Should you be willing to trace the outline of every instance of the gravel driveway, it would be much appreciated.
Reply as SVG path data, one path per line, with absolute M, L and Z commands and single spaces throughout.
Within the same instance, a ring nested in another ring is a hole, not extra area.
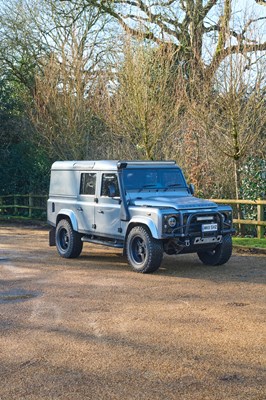
M 0 231 L 0 400 L 41 399 L 74 399 L 107 400 L 111 399 L 166 400 L 219 400 L 243 399 L 262 400 L 266 399 L 265 384 L 265 281 L 266 255 L 235 254 L 226 265 L 219 267 L 208 267 L 201 264 L 196 255 L 165 257 L 160 269 L 155 274 L 145 275 L 132 272 L 126 261 L 117 250 L 85 244 L 81 258 L 69 260 L 59 258 L 55 248 L 48 247 L 48 232 L 45 228 L 1 224 Z

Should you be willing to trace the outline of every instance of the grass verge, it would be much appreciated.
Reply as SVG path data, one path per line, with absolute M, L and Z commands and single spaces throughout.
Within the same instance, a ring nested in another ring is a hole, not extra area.
M 247 238 L 237 237 L 233 237 L 233 245 L 237 246 L 241 246 L 249 248 L 257 248 L 266 249 L 266 238 L 261 239 L 255 238 Z

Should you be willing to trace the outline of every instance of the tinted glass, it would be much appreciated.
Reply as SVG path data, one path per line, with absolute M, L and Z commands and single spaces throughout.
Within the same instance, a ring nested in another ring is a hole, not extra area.
M 102 179 L 101 196 L 110 196 L 111 192 L 113 196 L 114 197 L 118 197 L 120 196 L 118 182 L 117 175 L 112 173 L 106 173 L 102 175 Z
M 186 187 L 186 183 L 181 172 L 179 168 L 164 168 L 158 169 L 160 168 L 130 169 L 131 168 L 123 170 L 123 179 L 126 190 L 134 190 L 157 189 L 175 189 L 179 187 Z
M 96 183 L 96 174 L 94 173 L 82 173 L 81 175 L 80 194 L 87 195 L 95 195 Z

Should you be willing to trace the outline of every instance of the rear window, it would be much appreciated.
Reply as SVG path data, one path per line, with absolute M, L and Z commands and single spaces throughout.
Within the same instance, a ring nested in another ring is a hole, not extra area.
M 80 189 L 80 194 L 83 195 L 95 195 L 96 187 L 96 173 L 83 173 L 81 174 Z

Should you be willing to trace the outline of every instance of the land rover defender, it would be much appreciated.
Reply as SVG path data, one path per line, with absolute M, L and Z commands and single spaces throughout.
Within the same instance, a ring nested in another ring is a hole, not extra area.
M 78 257 L 82 250 L 84 241 L 123 249 L 133 270 L 144 273 L 154 272 L 160 267 L 164 253 L 171 255 L 190 253 L 196 253 L 203 263 L 209 265 L 222 265 L 228 261 L 232 252 L 233 217 L 231 207 L 226 205 L 218 205 L 214 202 L 194 197 L 193 185 L 188 185 L 181 170 L 174 161 L 59 161 L 52 164 L 49 196 L 47 207 L 48 222 L 51 226 L 49 238 L 49 244 L 56 247 L 60 256 L 67 258 Z

